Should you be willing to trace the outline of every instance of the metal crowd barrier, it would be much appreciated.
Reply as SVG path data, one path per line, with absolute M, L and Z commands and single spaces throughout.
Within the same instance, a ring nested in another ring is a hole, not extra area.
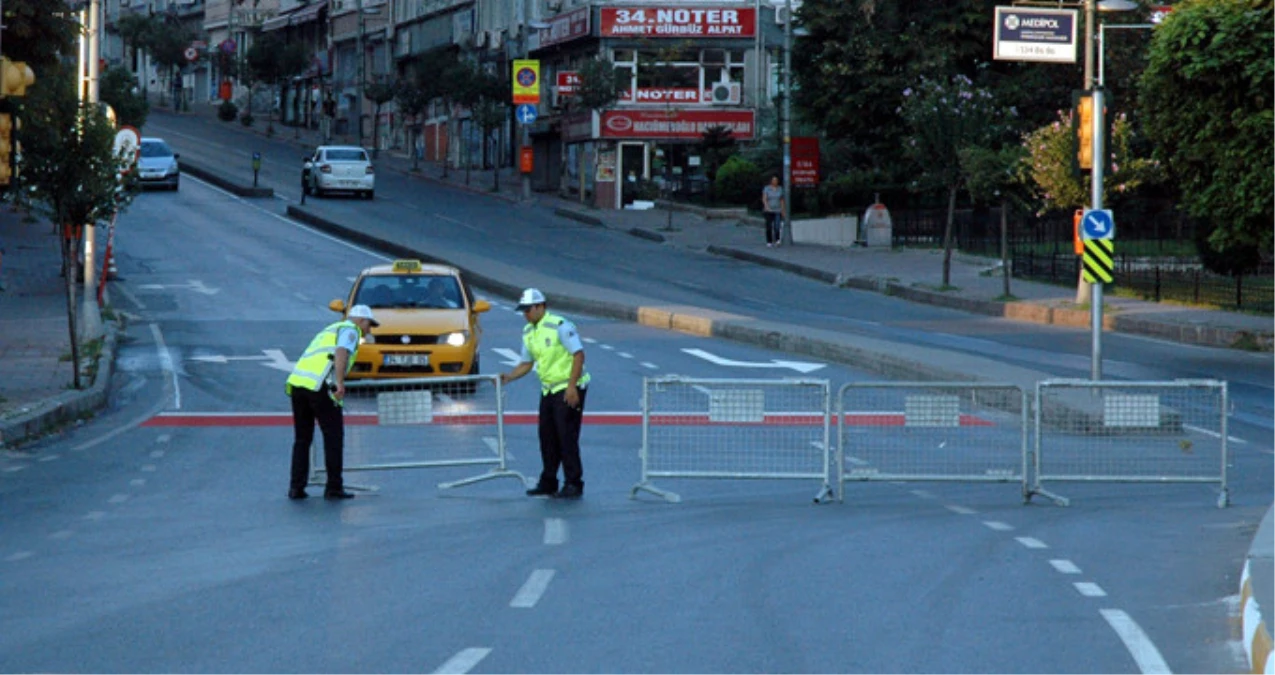
M 830 386 L 827 380 L 796 380 L 699 379 L 670 376 L 643 379 L 641 479 L 631 490 L 631 499 L 644 490 L 672 502 L 680 501 L 678 494 L 656 487 L 651 480 L 659 477 L 705 479 L 809 479 L 822 481 L 815 502 L 831 497 Z
M 498 478 L 513 478 L 527 484 L 526 477 L 507 467 L 504 422 L 504 398 L 498 375 L 493 375 L 466 376 L 365 381 L 347 381 L 344 408 L 345 429 L 344 472 L 450 467 L 480 465 L 491 466 L 486 473 L 437 485 L 442 490 Z M 326 480 L 320 434 L 316 429 L 316 440 L 311 449 L 311 485 L 323 485 Z M 347 483 L 346 488 L 370 490 L 375 488 Z
M 1024 500 L 1028 499 L 1028 395 L 1018 385 L 965 382 L 869 382 L 846 384 L 839 389 L 837 404 L 838 437 L 839 499 L 843 501 L 846 481 L 908 481 L 1019 482 Z
M 1228 443 L 1227 417 L 1228 405 L 1227 382 L 1211 380 L 1185 380 L 1158 382 L 1125 382 L 1074 380 L 1050 380 L 1037 383 L 1035 414 L 1035 479 L 1029 494 L 1040 494 L 1066 506 L 1070 500 L 1046 490 L 1045 482 L 1088 482 L 1195 483 L 1215 484 L 1219 487 L 1218 508 L 1229 506 L 1227 479 Z

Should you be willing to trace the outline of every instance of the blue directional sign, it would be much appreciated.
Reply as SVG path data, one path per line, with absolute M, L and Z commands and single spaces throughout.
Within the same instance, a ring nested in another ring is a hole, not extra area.
M 536 120 L 538 112 L 536 106 L 532 104 L 519 104 L 516 109 L 516 119 L 522 124 L 527 125 L 532 123 Z
M 1082 220 L 1082 228 L 1084 239 L 1114 239 L 1114 222 L 1111 210 L 1087 210 L 1084 214 Z

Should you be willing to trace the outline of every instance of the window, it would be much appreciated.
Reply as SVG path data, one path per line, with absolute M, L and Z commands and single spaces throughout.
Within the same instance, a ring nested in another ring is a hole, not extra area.
M 326 161 L 367 161 L 366 153 L 362 150 L 358 149 L 352 149 L 348 150 L 342 149 L 328 149 L 325 154 Z

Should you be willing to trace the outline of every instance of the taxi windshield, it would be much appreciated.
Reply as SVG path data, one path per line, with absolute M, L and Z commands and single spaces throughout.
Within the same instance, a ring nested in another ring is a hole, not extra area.
M 354 304 L 365 304 L 372 308 L 457 309 L 463 307 L 461 290 L 456 277 L 443 275 L 378 275 L 365 277 L 357 290 Z

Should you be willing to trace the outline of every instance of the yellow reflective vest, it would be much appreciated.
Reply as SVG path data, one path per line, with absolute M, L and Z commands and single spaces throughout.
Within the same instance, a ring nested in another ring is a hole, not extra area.
M 319 391 L 331 373 L 337 348 L 338 336 L 341 330 L 352 328 L 358 333 L 358 337 L 362 339 L 362 333 L 357 324 L 344 319 L 326 327 L 316 335 L 297 362 L 287 380 L 285 390 L 290 395 L 294 387 L 299 387 L 314 391 Z M 347 374 L 354 364 L 355 354 L 351 352 L 347 364 Z
M 546 311 L 539 324 L 524 326 L 523 335 L 524 345 L 535 363 L 537 372 L 542 384 L 542 394 L 551 394 L 566 390 L 571 371 L 573 356 L 562 343 L 557 330 L 566 319 Z M 583 369 L 577 383 L 578 388 L 585 388 L 591 379 Z

